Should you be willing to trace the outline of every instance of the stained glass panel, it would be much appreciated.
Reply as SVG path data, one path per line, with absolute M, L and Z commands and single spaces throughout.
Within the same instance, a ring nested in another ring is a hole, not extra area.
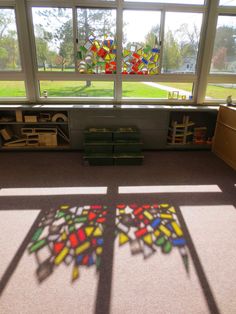
M 159 38 L 160 26 L 160 12 L 155 11 L 145 11 L 125 10 L 123 16 L 123 55 L 122 72 L 123 74 L 154 75 L 159 73 L 160 42 Z
M 77 51 L 77 65 L 79 73 L 98 74 L 104 73 L 107 74 L 112 74 L 116 73 L 116 10 L 106 9 L 84 9 L 82 8 L 77 10 L 78 26 Z

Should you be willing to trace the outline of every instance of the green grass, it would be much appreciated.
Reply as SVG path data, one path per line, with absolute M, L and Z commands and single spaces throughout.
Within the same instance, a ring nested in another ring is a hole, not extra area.
M 206 97 L 210 97 L 213 99 L 221 99 L 226 100 L 227 96 L 232 95 L 232 98 L 235 99 L 236 99 L 236 88 L 232 87 L 233 88 L 227 87 L 223 87 L 209 84 L 207 88 L 206 95 Z
M 158 84 L 165 86 L 172 87 L 178 89 L 185 90 L 183 91 L 191 92 L 192 94 L 192 90 L 193 84 L 191 83 L 171 83 L 173 82 L 169 83 L 171 82 L 159 83 L 158 81 Z
M 165 90 L 162 90 L 158 88 L 146 85 L 147 84 L 136 82 L 124 82 L 122 85 L 122 95 L 123 97 L 134 98 L 157 98 L 166 99 L 168 94 Z
M 86 82 L 76 81 L 67 81 L 69 82 L 61 81 L 54 82 L 48 81 L 41 81 L 40 84 L 41 94 L 43 94 L 43 90 L 47 90 L 48 94 L 48 97 L 113 97 L 113 82 L 100 82 L 92 81 L 90 87 L 85 87 Z M 152 87 L 142 83 L 125 82 L 123 85 L 123 97 L 134 98 L 167 98 L 167 92 L 154 87 Z
M 48 97 L 101 97 L 113 97 L 114 90 L 114 86 L 113 82 L 102 82 L 92 81 L 90 87 L 85 87 L 86 82 L 76 81 L 40 81 L 41 94 L 46 89 L 48 93 Z M 163 99 L 167 99 L 167 92 L 158 88 L 152 87 L 140 82 L 123 82 L 122 86 L 123 90 L 121 95 L 126 98 L 144 98 Z M 25 89 L 24 82 L 20 81 L 0 81 L 0 97 L 25 97 L 26 93 Z M 224 87 L 209 84 L 206 93 L 207 97 L 211 97 L 213 99 L 226 99 L 228 95 L 232 95 L 232 99 L 236 99 L 236 88 Z M 192 87 L 192 83 L 157 83 L 159 84 L 185 90 L 191 92 Z
M 46 90 L 48 94 L 48 97 L 113 97 L 114 82 L 98 82 L 92 81 L 90 87 L 86 87 L 86 82 L 76 81 L 58 81 L 54 82 L 48 81 L 41 81 L 40 84 L 41 96 L 44 90 Z
M 24 82 L 20 81 L 0 81 L 0 97 L 26 97 L 26 94 Z

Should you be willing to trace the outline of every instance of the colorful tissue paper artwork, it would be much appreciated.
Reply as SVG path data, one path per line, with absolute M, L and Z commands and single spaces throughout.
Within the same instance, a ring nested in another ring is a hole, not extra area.
M 77 53 L 78 65 L 78 69 L 79 73 L 91 74 L 102 73 L 108 74 L 112 74 L 116 73 L 116 44 L 114 39 L 110 38 L 106 34 L 103 40 L 97 38 L 91 34 L 84 43 L 80 45 Z
M 123 74 L 130 74 L 147 75 L 147 74 L 151 75 L 155 75 L 159 73 L 159 66 L 160 48 L 156 47 L 152 47 L 148 45 L 144 47 L 139 44 L 132 44 L 129 49 L 125 48 L 124 50 L 123 48 Z
M 104 35 L 104 40 L 98 39 L 95 35 L 91 35 L 82 43 L 84 44 L 79 44 L 77 55 L 78 63 L 78 72 L 82 74 L 96 74 L 100 73 L 111 74 L 115 74 L 117 70 L 116 60 L 116 56 L 117 48 L 116 42 L 113 38 L 109 38 L 108 35 Z M 159 66 L 160 48 L 156 46 L 157 47 L 152 47 L 148 45 L 144 46 L 144 47 L 139 44 L 132 44 L 129 48 L 127 47 L 123 49 L 123 55 L 122 74 L 154 75 L 159 73 Z
M 106 221 L 107 211 L 107 206 L 95 205 L 79 207 L 71 207 L 64 205 L 57 209 L 46 212 L 32 238 L 28 248 L 28 252 L 35 255 L 38 266 L 36 273 L 37 278 L 39 282 L 43 281 L 53 273 L 54 269 L 64 263 L 66 265 L 72 265 L 72 282 L 79 278 L 80 274 L 80 269 L 84 266 L 89 267 L 95 265 L 98 271 L 101 261 L 101 255 L 103 251 L 103 241 L 104 225 Z
M 189 272 L 188 253 L 186 240 L 180 225 L 178 221 L 175 208 L 168 204 L 145 204 L 141 206 L 134 204 L 129 205 L 123 204 L 117 205 L 116 231 L 119 238 L 119 247 L 129 243 L 130 250 L 133 255 L 138 254 L 142 254 L 145 259 L 152 256 L 159 248 L 163 254 L 169 254 L 174 249 L 178 249 L 182 258 L 186 271 Z

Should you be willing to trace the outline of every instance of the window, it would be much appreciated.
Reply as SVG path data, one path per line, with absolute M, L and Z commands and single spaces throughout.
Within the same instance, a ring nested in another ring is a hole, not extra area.
M 124 82 L 122 86 L 122 95 L 124 99 L 134 98 L 137 99 L 151 99 L 158 99 L 179 100 L 192 100 L 192 95 L 193 83 L 189 83 L 157 82 Z
M 0 98 L 10 100 L 14 98 L 22 99 L 26 99 L 26 91 L 24 79 L 24 74 L 22 73 L 22 69 L 18 39 L 18 34 L 17 30 L 15 8 L 0 8 Z
M 220 5 L 225 6 L 236 6 L 236 0 L 220 0 Z
M 201 27 L 202 19 L 202 14 L 196 13 L 187 13 L 167 12 L 166 17 L 165 29 L 164 46 L 162 69 L 162 73 L 195 73 L 196 67 L 198 50 Z
M 16 25 L 15 17 L 15 13 L 14 9 L 7 9 L 3 8 L 5 9 L 0 9 L 0 71 L 17 71 L 21 70 L 20 53 L 19 55 L 18 39 Z
M 160 12 L 152 11 L 139 11 L 130 10 L 124 11 L 123 18 L 123 53 L 122 74 L 159 74 L 159 66 L 160 48 L 159 44 L 160 40 Z
M 0 97 L 6 98 L 25 97 L 26 97 L 25 84 L 23 81 L 0 81 Z
M 214 100 L 222 100 L 225 102 L 227 98 L 229 95 L 232 96 L 232 99 L 236 99 L 236 84 L 234 83 L 208 83 L 205 97 L 207 101 Z
M 113 98 L 114 90 L 114 83 L 105 81 L 40 81 L 40 94 L 42 98 L 53 98 L 57 97 L 62 98 L 75 98 L 79 97 L 84 98 L 96 98 L 109 99 Z
M 77 65 L 79 73 L 98 74 L 103 73 L 108 74 L 112 74 L 116 73 L 116 45 L 117 47 L 116 38 L 116 11 L 108 9 L 86 9 L 82 8 L 77 10 L 77 22 L 78 28 L 77 32 L 78 36 L 77 40 L 78 44 L 77 51 Z
M 145 2 L 162 3 L 167 3 L 180 4 L 196 4 L 201 5 L 199 4 L 203 5 L 204 4 L 204 0 L 192 0 L 191 3 L 190 2 L 189 0 L 126 0 L 124 1 L 131 2 Z
M 219 16 L 217 26 L 216 36 L 215 39 L 213 55 L 211 65 L 211 73 L 236 73 L 236 16 Z
M 30 103 L 45 102 L 70 102 L 89 101 L 100 102 L 104 99 L 109 103 L 133 102 L 162 104 L 165 102 L 175 104 L 219 102 L 234 94 L 236 79 L 236 0 L 222 0 L 218 1 L 202 0 L 87 0 L 66 1 L 60 0 L 26 0 L 26 8 L 15 0 L 5 0 L 0 2 L 0 100 L 7 97 L 7 102 L 13 102 L 15 97 L 24 98 Z M 217 25 L 215 29 L 211 29 L 211 25 Z
M 41 71 L 74 71 L 74 49 L 72 13 L 72 9 L 64 8 L 32 8 L 33 19 L 35 40 L 38 70 Z

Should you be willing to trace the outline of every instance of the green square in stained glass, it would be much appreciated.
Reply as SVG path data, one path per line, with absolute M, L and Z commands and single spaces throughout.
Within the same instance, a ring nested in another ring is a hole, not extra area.
M 87 51 L 87 50 L 84 46 L 80 46 L 80 50 L 86 53 Z
M 77 59 L 81 60 L 82 58 L 82 53 L 83 52 L 79 51 L 77 53 Z

